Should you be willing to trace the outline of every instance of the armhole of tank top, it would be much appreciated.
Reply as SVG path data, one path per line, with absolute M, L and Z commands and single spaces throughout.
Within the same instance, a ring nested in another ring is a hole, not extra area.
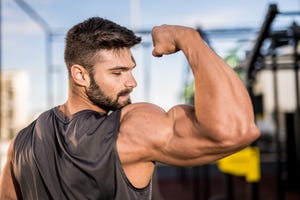
M 150 191 L 151 189 L 152 178 L 150 181 L 144 188 L 138 188 L 132 185 L 132 184 L 127 177 L 124 171 L 121 163 L 120 158 L 118 154 L 116 145 L 116 141 L 115 139 L 114 146 L 114 151 L 116 159 L 117 170 L 119 170 L 121 174 L 124 181 L 126 182 L 127 186 L 134 190 L 134 191 L 138 192 L 142 192 L 146 190 L 150 187 Z
M 152 178 L 146 186 L 142 188 L 138 188 L 132 185 L 132 184 L 127 177 L 123 169 L 121 161 L 118 153 L 117 146 L 117 137 L 119 132 L 118 132 L 120 124 L 120 115 L 121 111 L 119 111 L 118 116 L 118 120 L 116 120 L 116 124 L 115 125 L 116 129 L 114 130 L 115 134 L 113 146 L 115 156 L 116 160 L 116 164 L 117 170 L 119 170 L 121 174 L 123 179 L 126 183 L 128 187 L 129 187 L 135 191 L 138 192 L 142 192 L 148 189 L 152 190 Z

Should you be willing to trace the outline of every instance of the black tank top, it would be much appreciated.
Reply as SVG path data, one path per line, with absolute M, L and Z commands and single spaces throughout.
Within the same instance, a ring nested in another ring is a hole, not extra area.
M 116 140 L 119 127 L 120 115 L 120 110 L 113 112 L 108 115 L 89 110 L 84 110 L 77 113 L 69 120 L 64 119 L 57 106 L 52 109 L 43 113 L 32 123 L 18 134 L 15 140 L 14 147 L 14 152 L 13 171 L 23 199 L 34 200 L 40 199 L 43 200 L 49 199 L 60 200 L 68 199 L 75 200 L 75 199 L 82 200 L 87 199 L 96 200 L 110 200 L 114 199 L 121 200 L 147 200 L 151 199 L 151 182 L 147 187 L 140 189 L 134 187 L 129 181 L 123 171 L 116 148 Z

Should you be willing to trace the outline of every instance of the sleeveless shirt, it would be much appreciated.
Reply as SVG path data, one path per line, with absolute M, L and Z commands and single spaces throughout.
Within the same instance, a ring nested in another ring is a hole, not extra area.
M 62 200 L 66 199 L 79 200 L 89 199 L 94 200 L 147 200 L 151 199 L 152 188 L 151 182 L 144 188 L 135 188 L 128 180 L 122 168 L 116 147 L 116 140 L 118 132 L 120 120 L 120 110 L 110 113 L 109 115 L 89 110 L 84 110 L 77 113 L 69 120 L 66 120 L 57 106 L 43 113 L 27 127 L 20 131 L 15 140 L 14 145 L 14 150 L 13 171 L 23 199 L 34 200 L 40 199 L 43 200 L 49 199 Z

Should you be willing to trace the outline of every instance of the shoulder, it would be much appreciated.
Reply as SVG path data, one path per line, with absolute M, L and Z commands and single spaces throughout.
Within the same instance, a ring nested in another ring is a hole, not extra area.
M 17 185 L 13 172 L 12 167 L 13 169 L 13 154 L 14 150 L 13 149 L 15 137 L 10 142 L 10 144 L 7 151 L 7 157 L 5 165 L 4 165 L 2 173 L 0 175 L 0 199 L 9 199 L 13 200 L 16 199 L 20 199 L 17 197 L 20 197 L 20 191 Z
M 119 153 L 124 153 L 124 148 L 126 151 L 126 155 L 130 155 L 145 156 L 151 151 L 151 149 L 161 145 L 164 137 L 168 135 L 172 130 L 172 120 L 168 117 L 168 113 L 164 111 L 161 107 L 148 103 L 136 103 L 127 106 L 123 108 L 121 114 L 119 131 L 118 138 L 118 145 Z
M 162 108 L 154 104 L 148 103 L 134 103 L 136 104 L 131 104 L 127 106 L 122 109 L 121 114 L 120 120 L 121 122 L 125 122 L 128 120 L 132 120 L 140 122 L 150 122 L 148 123 L 154 122 L 154 123 L 158 121 L 163 120 L 163 122 L 170 121 L 168 122 L 173 123 L 177 120 L 187 116 L 194 112 L 194 106 L 190 105 L 183 104 L 181 105 L 177 105 L 171 108 L 170 110 L 166 111 Z
M 14 136 L 14 139 L 13 137 L 9 143 L 9 145 L 7 151 L 7 161 L 10 162 L 12 161 L 12 159 L 14 151 L 14 145 L 16 136 L 15 138 Z
M 159 127 L 163 125 L 167 124 L 168 119 L 167 114 L 162 108 L 156 105 L 149 103 L 135 103 L 133 104 L 128 105 L 122 109 L 120 119 L 120 132 L 128 137 L 139 137 L 141 133 L 142 134 L 152 135 L 155 127 Z
M 146 112 L 146 113 L 150 111 L 161 112 L 165 113 L 165 111 L 160 107 L 156 105 L 151 103 L 142 102 L 140 103 L 136 103 L 130 104 L 128 105 L 123 108 L 121 114 L 121 119 L 124 115 L 125 116 L 128 114 L 135 114 L 137 112 L 141 113 L 142 112 Z
M 179 123 L 184 127 L 190 117 L 189 113 L 193 112 L 193 107 L 186 105 L 178 105 L 172 108 L 166 112 L 165 110 L 158 106 L 150 103 L 137 103 L 126 106 L 122 109 L 121 114 L 119 131 L 118 138 L 118 144 L 122 149 L 131 150 L 135 149 L 137 155 L 143 154 L 144 151 L 144 156 L 149 154 L 154 149 L 155 150 L 165 147 L 174 134 L 177 127 Z
M 170 110 L 166 111 L 162 108 L 154 104 L 148 103 L 134 103 L 136 104 L 131 104 L 123 108 L 121 112 L 120 123 L 120 128 L 126 129 L 126 130 L 130 129 L 132 131 L 136 130 L 140 132 L 141 130 L 146 131 L 149 133 L 155 132 L 156 133 L 162 133 L 168 131 L 174 131 L 165 129 L 174 129 L 174 124 L 178 121 L 182 121 L 182 119 L 189 119 L 192 112 L 194 112 L 194 107 L 190 105 L 177 105 L 171 108 Z
M 14 147 L 15 137 L 9 141 L 8 147 L 6 153 L 6 162 L 3 169 L 3 173 L 0 175 L 4 175 L 4 173 L 8 173 L 9 171 L 9 174 L 12 166 L 13 161 Z
M 154 104 L 148 103 L 135 103 L 127 106 L 122 109 L 120 119 L 121 124 L 120 125 L 126 127 L 128 126 L 143 127 L 145 128 L 145 125 L 150 125 L 154 124 L 158 125 L 161 123 L 157 123 L 160 121 L 165 123 L 165 120 L 168 120 L 168 114 L 165 110 L 158 106 Z

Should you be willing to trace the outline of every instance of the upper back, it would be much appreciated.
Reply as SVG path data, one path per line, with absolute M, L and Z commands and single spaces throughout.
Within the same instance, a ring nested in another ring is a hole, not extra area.
M 118 156 L 116 152 L 115 143 L 119 126 L 120 111 L 113 112 L 109 115 L 107 115 L 89 110 L 80 111 L 73 116 L 71 120 L 65 120 L 57 108 L 55 108 L 44 113 L 35 121 L 29 126 L 20 132 L 15 141 L 14 148 L 14 172 L 21 189 L 24 199 L 90 199 L 118 199 L 122 193 L 128 195 L 128 199 L 140 194 L 133 190 L 123 174 L 121 165 Z

